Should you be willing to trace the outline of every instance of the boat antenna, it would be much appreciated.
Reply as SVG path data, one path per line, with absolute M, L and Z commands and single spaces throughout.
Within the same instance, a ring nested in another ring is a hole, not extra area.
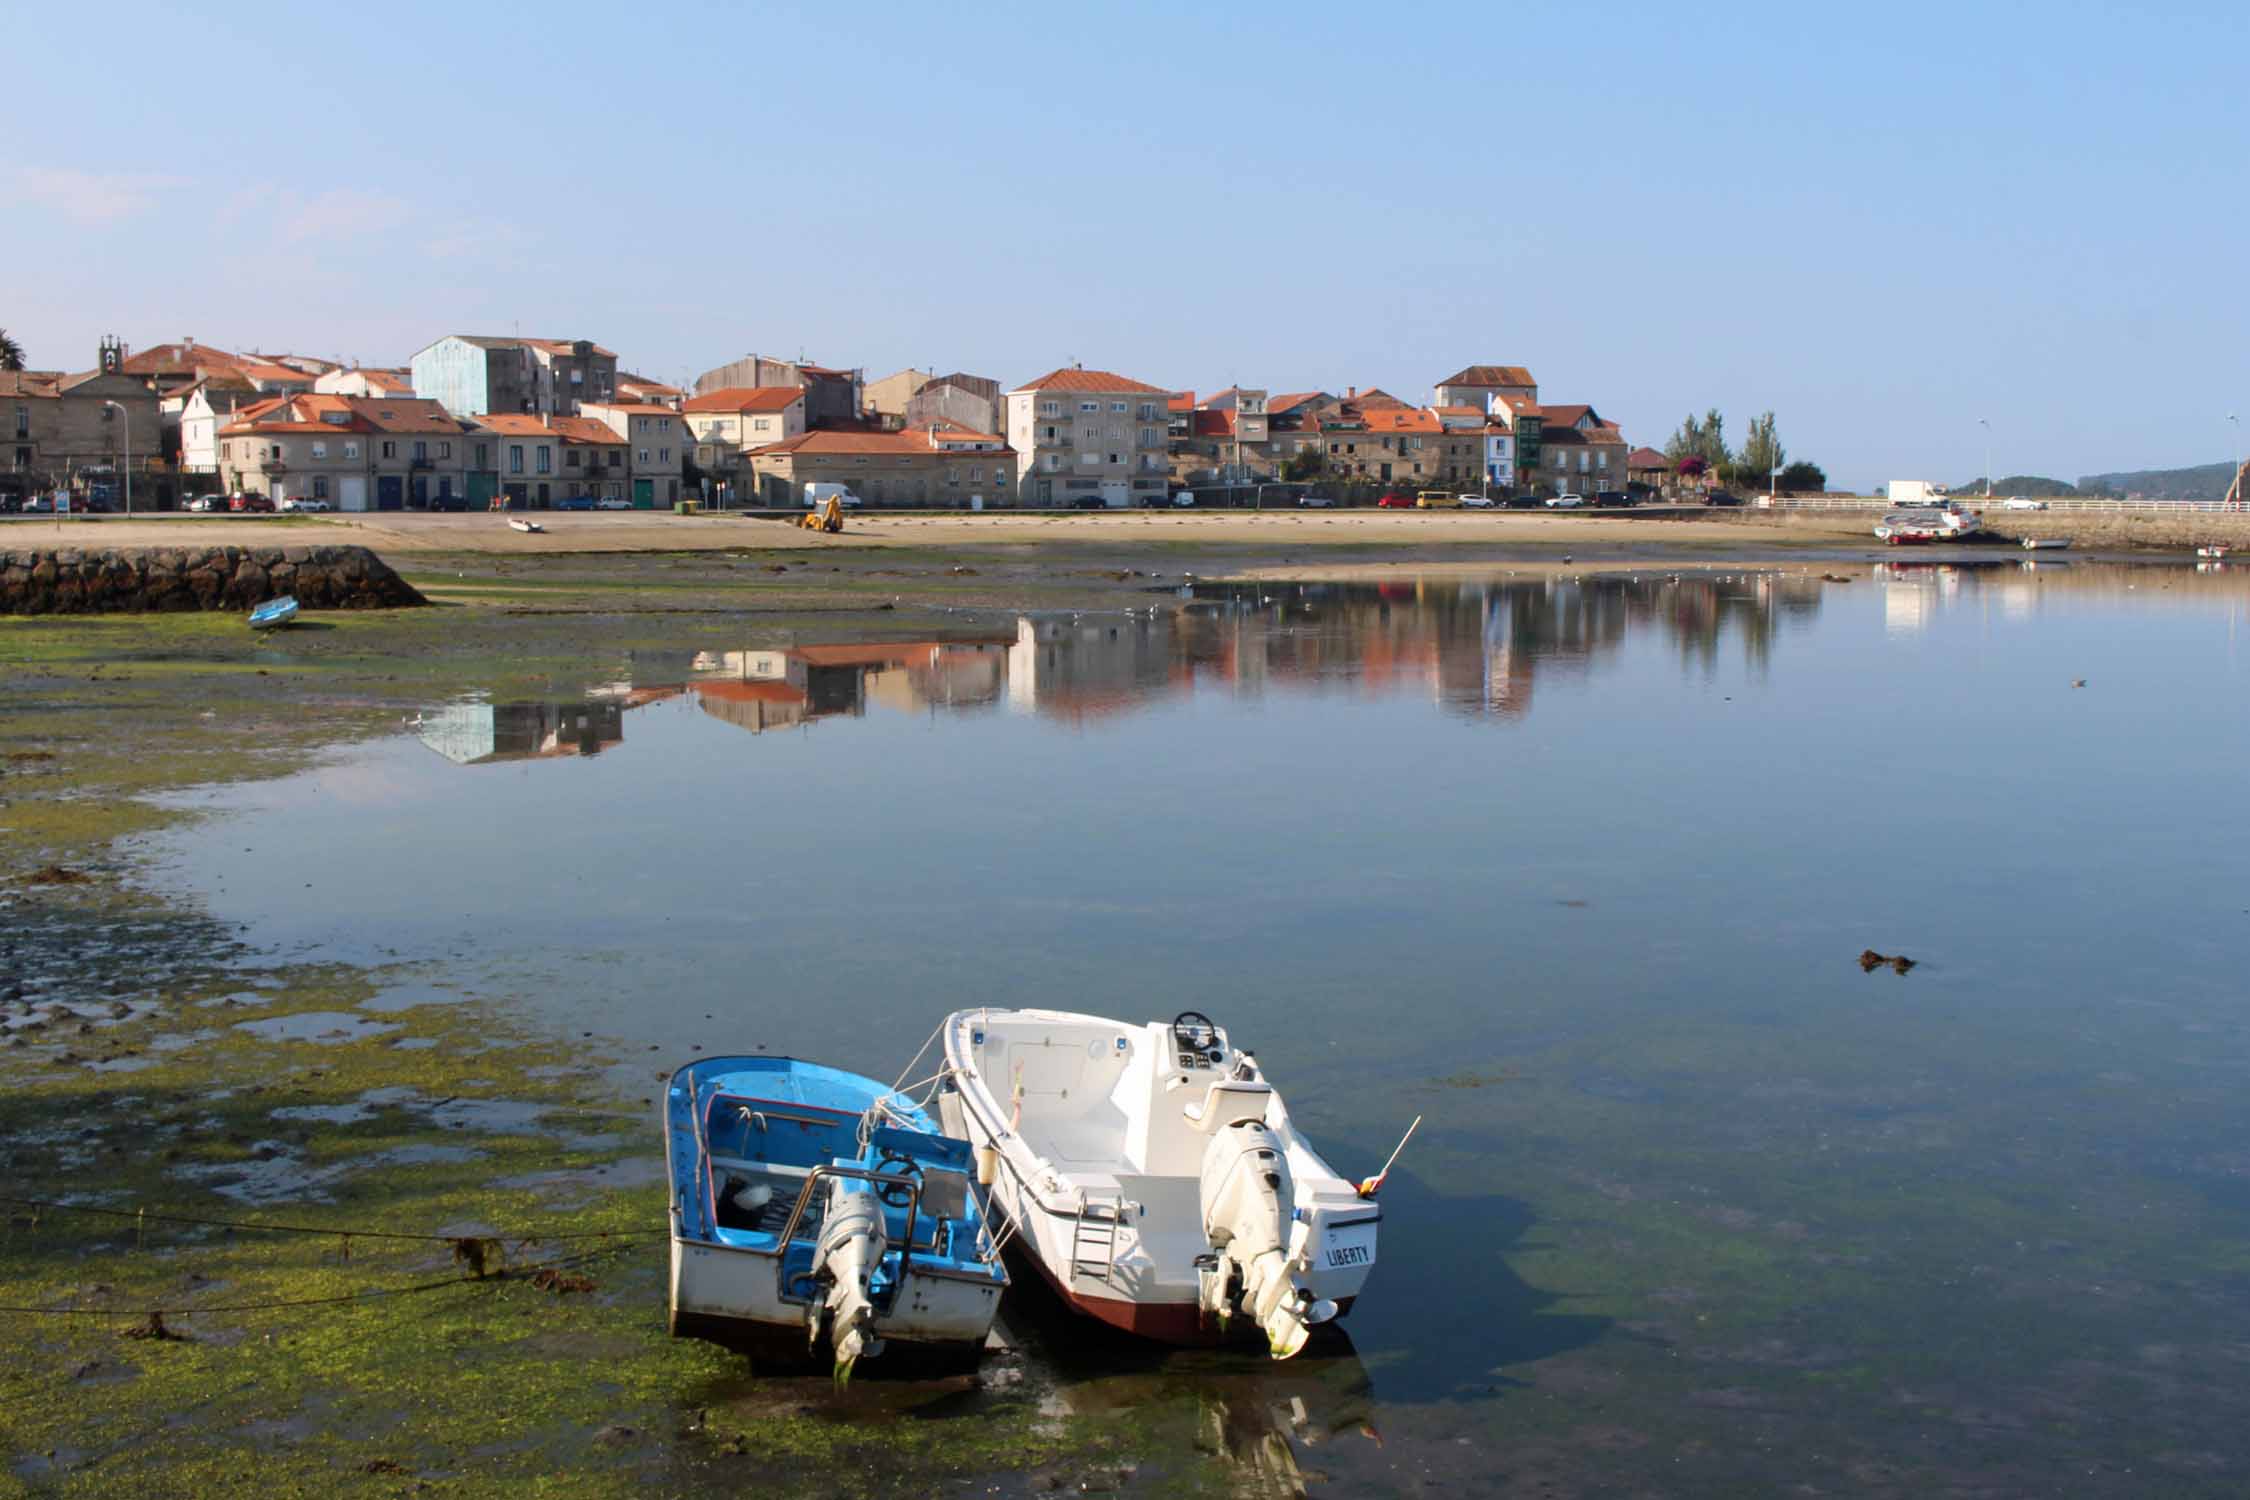
M 1397 1146 L 1390 1155 L 1380 1172 L 1361 1181 L 1356 1190 L 1361 1198 L 1373 1198 L 1380 1190 L 1391 1168 L 1395 1163 L 1422 1121 L 1422 1116 L 1417 1115 Z

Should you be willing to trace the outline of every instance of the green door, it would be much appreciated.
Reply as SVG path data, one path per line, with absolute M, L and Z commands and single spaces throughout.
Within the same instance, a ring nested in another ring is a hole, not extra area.
M 633 484 L 633 508 L 647 510 L 653 509 L 653 479 L 634 479 Z
M 469 508 L 473 510 L 489 510 L 490 503 L 497 492 L 497 474 L 487 471 L 470 471 L 467 476 L 467 494 Z

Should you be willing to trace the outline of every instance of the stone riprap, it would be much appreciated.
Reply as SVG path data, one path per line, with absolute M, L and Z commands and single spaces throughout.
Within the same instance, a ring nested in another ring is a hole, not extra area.
M 277 547 L 212 546 L 180 548 L 11 550 L 0 553 L 0 613 L 23 614 L 217 610 L 247 610 L 267 600 L 293 594 L 306 609 L 394 608 L 427 604 L 426 600 L 368 548 L 356 546 L 290 545 Z

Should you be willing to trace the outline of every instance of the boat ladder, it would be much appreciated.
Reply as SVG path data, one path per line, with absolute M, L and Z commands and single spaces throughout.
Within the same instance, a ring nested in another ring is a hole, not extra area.
M 1082 1276 L 1109 1283 L 1117 1251 L 1118 1228 L 1122 1204 L 1121 1195 L 1104 1200 L 1089 1197 L 1082 1193 L 1079 1212 L 1074 1224 L 1071 1268 L 1073 1281 Z

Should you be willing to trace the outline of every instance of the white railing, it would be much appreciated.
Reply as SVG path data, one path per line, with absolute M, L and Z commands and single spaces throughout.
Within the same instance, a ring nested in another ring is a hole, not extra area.
M 2049 511 L 2173 513 L 2236 511 L 2243 507 L 2216 500 L 2178 501 L 2084 497 L 2053 497 L 2044 501 Z M 1763 495 L 1748 497 L 1748 503 L 1759 508 L 1806 510 L 1884 510 L 1910 507 L 1893 503 L 1881 497 L 1779 497 L 1770 501 Z M 2004 511 L 2006 496 L 1996 496 L 1988 500 L 1980 495 L 1956 495 L 1948 498 L 1968 509 Z

